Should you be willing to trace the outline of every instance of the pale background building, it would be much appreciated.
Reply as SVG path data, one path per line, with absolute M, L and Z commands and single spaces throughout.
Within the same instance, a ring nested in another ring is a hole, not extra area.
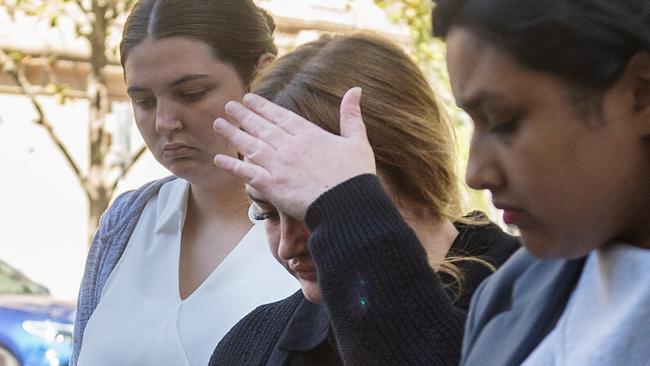
M 33 106 L 9 77 L 0 73 L 0 246 L 0 259 L 9 263 L 36 281 L 48 287 L 55 296 L 67 299 L 75 299 L 85 263 L 87 231 L 87 203 L 83 192 L 70 168 L 43 128 L 32 122 L 36 116 Z M 276 40 L 281 49 L 286 50 L 317 38 L 321 32 L 345 32 L 361 29 L 374 30 L 385 34 L 404 44 L 408 43 L 408 30 L 392 24 L 372 0 L 259 0 L 258 3 L 273 15 L 277 25 Z M 17 17 L 15 23 L 0 7 L 0 47 L 36 53 L 53 52 L 65 55 L 70 60 L 58 70 L 61 79 L 72 85 L 84 76 L 84 65 L 80 61 L 87 51 L 85 42 L 75 39 L 71 26 L 62 21 L 55 30 L 33 18 Z M 87 166 L 87 102 L 71 100 L 61 106 L 53 97 L 38 97 L 47 109 L 48 116 L 61 139 L 69 146 L 71 153 L 82 168 Z M 114 132 L 113 153 L 115 157 L 138 148 L 142 141 L 132 121 L 131 110 L 125 95 L 120 66 L 116 65 L 111 70 L 109 92 L 113 100 L 111 123 Z M 168 174 L 149 153 L 145 153 L 117 188 L 119 193 Z

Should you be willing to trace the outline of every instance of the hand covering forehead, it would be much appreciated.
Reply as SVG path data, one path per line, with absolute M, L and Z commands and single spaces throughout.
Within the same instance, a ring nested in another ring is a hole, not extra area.
M 472 19 L 471 23 L 498 29 L 500 32 L 515 33 L 542 25 L 555 24 L 575 29 L 585 37 L 593 41 L 612 48 L 629 47 L 632 43 L 650 50 L 650 0 L 439 0 L 436 7 L 442 7 L 439 15 L 445 15 L 448 20 L 454 19 L 463 23 L 463 19 Z M 454 15 L 448 16 L 455 13 L 461 19 L 455 19 Z M 433 25 L 436 27 L 436 18 Z

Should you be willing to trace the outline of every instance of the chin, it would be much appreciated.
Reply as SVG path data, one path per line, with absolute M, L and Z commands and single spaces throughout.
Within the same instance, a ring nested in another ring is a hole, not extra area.
M 556 235 L 543 235 L 539 233 L 534 233 L 521 231 L 521 239 L 523 246 L 531 252 L 534 256 L 544 260 L 563 259 L 576 259 L 586 256 L 594 248 L 585 248 L 583 245 L 586 237 L 581 238 L 576 236 L 566 237 L 559 237 Z
M 175 176 L 181 178 L 191 183 L 195 182 L 199 182 L 209 177 L 209 175 L 196 164 L 179 162 L 174 163 L 165 165 L 165 169 L 166 168 Z
M 317 284 L 300 280 L 303 294 L 308 301 L 312 303 L 318 304 L 322 302 L 322 299 L 320 289 Z

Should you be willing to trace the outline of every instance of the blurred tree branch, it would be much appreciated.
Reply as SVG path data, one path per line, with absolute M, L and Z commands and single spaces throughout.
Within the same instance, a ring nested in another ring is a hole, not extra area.
M 42 52 L 38 54 L 0 48 L 0 65 L 2 72 L 11 76 L 24 95 L 28 98 L 37 115 L 36 123 L 44 128 L 52 141 L 62 154 L 75 175 L 87 198 L 89 206 L 88 218 L 89 244 L 99 222 L 99 218 L 108 206 L 119 182 L 129 171 L 146 150 L 145 146 L 140 147 L 129 155 L 122 156 L 118 162 L 112 155 L 112 133 L 107 124 L 111 109 L 106 76 L 108 67 L 116 64 L 117 49 L 108 46 L 109 37 L 116 32 L 121 32 L 124 17 L 137 1 L 133 0 L 51 0 L 47 1 L 35 0 L 5 0 L 0 5 L 15 23 L 18 16 L 35 18 L 47 22 L 51 30 L 58 29 L 64 17 L 69 23 L 73 23 L 75 36 L 86 41 L 88 48 L 87 55 L 75 61 L 89 65 L 89 71 L 83 83 L 84 95 L 72 93 L 67 85 L 58 81 L 55 70 L 60 57 Z M 39 96 L 54 96 L 62 105 L 72 98 L 86 100 L 88 104 L 88 147 L 89 161 L 87 169 L 82 169 L 70 152 L 69 146 L 57 135 L 44 106 L 39 100 Z M 44 80 L 30 81 L 27 69 L 36 65 L 40 66 L 45 74 Z
M 35 89 L 36 89 L 28 80 L 22 67 L 16 64 L 22 64 L 24 57 L 12 57 L 0 48 L 0 63 L 2 70 L 12 76 L 16 83 L 20 86 L 24 93 L 29 99 L 37 114 L 37 118 L 36 123 L 44 127 L 52 140 L 64 156 L 81 185 L 85 187 L 85 179 L 77 163 L 70 153 L 65 145 L 55 132 L 53 127 L 48 120 L 45 114 L 43 107 L 37 99 Z

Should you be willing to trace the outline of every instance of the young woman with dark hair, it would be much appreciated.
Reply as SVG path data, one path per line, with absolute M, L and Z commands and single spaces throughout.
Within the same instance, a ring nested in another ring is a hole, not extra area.
M 365 95 L 362 112 L 370 145 L 375 153 L 377 176 L 365 176 L 360 180 L 369 184 L 368 192 L 343 194 L 327 206 L 337 218 L 331 225 L 346 224 L 360 233 L 324 238 L 301 221 L 275 206 L 263 195 L 250 188 L 252 218 L 264 222 L 271 250 L 279 261 L 300 281 L 302 290 L 282 301 L 259 307 L 236 325 L 218 346 L 213 355 L 210 365 L 371 365 L 432 363 L 437 364 L 457 364 L 460 356 L 463 324 L 469 301 L 476 286 L 519 247 L 518 242 L 482 217 L 461 217 L 459 183 L 456 172 L 455 147 L 451 123 L 419 68 L 398 46 L 375 35 L 358 34 L 349 36 L 327 37 L 304 45 L 277 60 L 253 85 L 254 92 L 302 116 L 329 133 L 339 134 L 338 109 L 342 96 L 353 84 L 363 87 Z M 379 194 L 384 196 L 358 212 L 341 208 L 348 202 L 353 205 Z M 373 345 L 396 337 L 403 338 L 378 352 Z M 426 347 L 427 353 L 399 349 L 408 340 L 413 348 Z M 408 263 L 409 270 L 394 273 L 396 263 Z M 421 327 L 410 324 L 413 312 L 417 314 Z M 360 335 L 356 330 L 366 325 L 374 330 Z M 340 251 L 337 258 L 326 258 L 332 250 Z M 410 298 L 412 293 L 418 293 L 428 301 Z M 402 217 L 403 221 L 390 228 L 390 221 Z M 396 227 L 408 233 L 394 237 Z M 326 160 L 330 157 L 325 152 L 320 158 Z
M 504 220 L 519 227 L 525 247 L 479 287 L 471 303 L 463 348 L 462 365 L 646 365 L 650 359 L 650 286 L 650 224 L 650 3 L 644 0 L 613 1 L 599 0 L 471 0 L 467 1 L 440 1 L 434 15 L 436 33 L 447 37 L 450 79 L 457 103 L 473 117 L 475 125 L 466 180 L 473 188 L 490 189 L 496 206 L 504 209 Z M 262 195 L 279 210 L 298 220 L 304 220 L 311 230 L 310 247 L 318 268 L 325 302 L 354 288 L 356 276 L 336 276 L 335 267 L 346 273 L 355 273 L 355 263 L 345 267 L 336 267 L 360 247 L 373 247 L 368 235 L 390 235 L 401 250 L 418 246 L 410 239 L 399 215 L 376 210 L 383 197 L 373 177 L 377 172 L 363 121 L 364 101 L 360 88 L 353 88 L 342 98 L 340 112 L 340 137 L 309 124 L 301 117 L 256 95 L 245 95 L 242 104 L 233 101 L 225 106 L 229 119 L 241 122 L 243 130 L 234 129 L 225 120 L 216 119 L 214 128 L 246 156 L 245 162 L 217 154 L 216 164 L 247 182 L 253 195 Z M 375 351 L 376 364 L 436 364 L 431 359 L 415 360 L 431 351 L 412 337 L 401 337 L 403 328 L 417 334 L 436 325 L 422 318 L 422 309 L 404 306 L 389 331 L 381 331 L 376 320 L 363 322 L 365 311 L 350 312 L 344 334 L 336 334 L 341 349 L 351 353 Z M 394 261 L 380 263 L 388 278 L 376 284 L 391 294 L 397 282 L 408 288 L 415 260 L 396 256 Z M 429 304 L 432 281 L 423 281 L 417 290 L 402 293 L 402 302 Z M 365 213 L 367 218 L 382 217 L 384 225 L 361 225 L 348 219 Z M 382 334 L 365 343 L 369 334 Z M 358 340 L 357 348 L 344 348 Z
M 211 125 L 214 119 L 224 114 L 224 105 L 229 99 L 240 100 L 255 73 L 273 61 L 277 52 L 272 36 L 273 20 L 250 0 L 143 0 L 137 3 L 127 19 L 120 48 L 128 94 L 132 101 L 137 126 L 152 155 L 174 175 L 119 196 L 103 216 L 91 247 L 79 296 L 74 335 L 72 365 L 206 365 L 216 342 L 242 317 L 258 305 L 283 298 L 298 289 L 297 281 L 279 268 L 266 247 L 263 226 L 252 226 L 246 215 L 248 204 L 241 183 L 224 172 L 215 169 L 212 160 L 215 153 L 237 156 L 236 151 L 222 139 L 215 138 Z
M 505 209 L 504 219 L 520 229 L 525 250 L 515 255 L 506 266 L 480 288 L 472 303 L 464 345 L 463 365 L 650 365 L 650 287 L 644 285 L 650 282 L 650 2 L 642 0 L 612 1 L 597 0 L 565 1 L 499 0 L 475 1 L 440 1 L 433 15 L 436 34 L 447 37 L 449 73 L 457 103 L 472 116 L 475 126 L 466 181 L 475 188 L 491 190 L 495 206 Z

